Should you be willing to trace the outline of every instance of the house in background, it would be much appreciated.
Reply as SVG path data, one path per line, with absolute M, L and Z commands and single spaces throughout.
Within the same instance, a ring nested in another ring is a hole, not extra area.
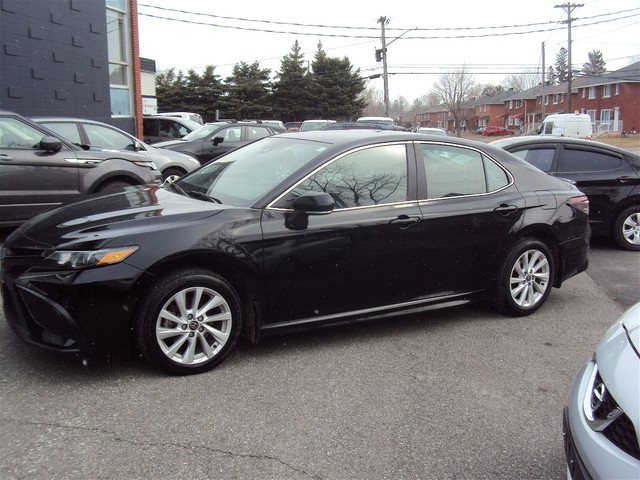
M 133 134 L 142 133 L 142 108 L 137 13 L 137 0 L 1 0 L 0 8 L 0 107 L 28 116 L 70 116 L 88 118 L 109 123 Z

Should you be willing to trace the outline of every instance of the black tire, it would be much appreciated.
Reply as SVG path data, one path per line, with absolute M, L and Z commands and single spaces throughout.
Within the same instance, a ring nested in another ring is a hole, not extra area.
M 621 249 L 633 251 L 640 251 L 640 205 L 633 205 L 624 209 L 616 218 L 613 225 L 612 235 L 615 242 Z
M 163 181 L 167 180 L 168 178 L 173 177 L 173 181 L 177 180 L 179 178 L 184 175 L 185 172 L 178 168 L 173 167 L 169 167 L 171 168 L 168 168 L 162 172 Z
M 131 184 L 125 181 L 117 180 L 112 181 L 108 181 L 99 186 L 96 192 L 107 193 L 115 192 L 120 190 L 124 188 L 132 186 Z
M 145 358 L 155 366 L 169 373 L 182 375 L 202 373 L 213 368 L 222 362 L 231 352 L 237 343 L 241 329 L 242 311 L 239 296 L 231 285 L 221 277 L 208 270 L 196 268 L 177 270 L 162 277 L 151 286 L 141 299 L 136 313 L 134 329 L 136 343 Z
M 495 308 L 506 315 L 515 316 L 523 316 L 531 314 L 540 308 L 547 299 L 552 287 L 555 273 L 555 262 L 552 252 L 546 244 L 538 240 L 525 238 L 517 242 L 507 255 L 502 263 L 492 299 Z

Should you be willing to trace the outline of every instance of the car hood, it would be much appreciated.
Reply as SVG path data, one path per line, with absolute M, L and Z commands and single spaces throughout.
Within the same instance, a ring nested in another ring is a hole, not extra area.
M 129 187 L 120 192 L 90 195 L 81 200 L 66 204 L 37 216 L 22 225 L 7 238 L 6 245 L 11 248 L 92 248 L 106 245 L 109 240 L 123 235 L 152 230 L 161 235 L 163 230 L 174 227 L 177 223 L 188 224 L 220 213 L 230 207 L 187 197 L 156 185 Z
M 601 377 L 614 398 L 618 404 L 636 426 L 640 425 L 640 378 L 640 302 L 626 311 L 622 316 L 609 330 L 604 336 L 596 350 L 596 360 Z
M 169 141 L 159 142 L 153 144 L 154 147 L 161 148 L 174 147 L 178 145 L 182 145 L 189 142 L 179 139 L 177 140 L 173 140 Z

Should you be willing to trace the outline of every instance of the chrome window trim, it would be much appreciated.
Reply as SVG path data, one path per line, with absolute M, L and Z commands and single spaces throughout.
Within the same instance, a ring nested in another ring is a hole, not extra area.
M 286 196 L 293 190 L 306 181 L 311 177 L 324 168 L 339 160 L 345 156 L 354 153 L 364 150 L 385 146 L 402 145 L 406 147 L 414 143 L 412 140 L 401 140 L 361 146 L 348 151 L 337 156 L 330 161 L 321 165 L 277 197 L 265 207 L 265 210 L 281 212 L 293 212 L 294 209 L 274 207 L 273 205 L 277 203 Z M 367 208 L 373 208 L 417 204 L 419 200 L 408 200 L 401 202 L 395 202 L 376 205 L 369 205 L 357 207 L 351 207 L 334 209 L 333 212 L 352 210 L 359 210 Z M 409 168 L 407 164 L 407 175 L 409 172 Z M 408 161 L 409 155 L 406 156 Z
M 475 151 L 483 157 L 487 158 L 500 168 L 504 172 L 506 173 L 508 180 L 508 184 L 498 189 L 483 193 L 452 196 L 431 198 L 419 199 L 419 204 L 422 205 L 423 203 L 455 199 L 466 198 L 481 197 L 494 194 L 504 190 L 512 186 L 516 182 L 513 176 L 508 170 L 492 157 L 476 147 L 451 143 L 428 141 L 419 141 L 415 142 L 420 145 L 424 144 L 437 145 L 443 145 Z

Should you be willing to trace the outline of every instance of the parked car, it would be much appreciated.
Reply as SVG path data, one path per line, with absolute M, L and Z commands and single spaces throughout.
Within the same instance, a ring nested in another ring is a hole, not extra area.
M 380 124 L 364 122 L 331 122 L 320 128 L 320 130 L 336 130 L 359 129 L 382 130 L 394 130 L 396 126 L 392 126 L 385 124 Z
M 394 126 L 396 122 L 392 119 L 394 118 L 386 117 L 364 116 L 365 117 L 360 117 L 356 120 L 359 122 L 374 123 L 382 124 L 390 126 Z
M 416 133 L 420 133 L 425 134 L 443 136 L 447 136 L 447 132 L 444 129 L 432 127 L 419 127 L 416 131 Z
M 153 115 L 165 117 L 172 117 L 186 119 L 193 121 L 201 125 L 203 124 L 203 120 L 201 115 L 197 113 L 191 112 L 159 112 Z
M 577 373 L 572 386 L 568 404 L 564 409 L 563 429 L 568 479 L 597 479 L 638 480 L 640 472 L 640 302 L 626 311 L 604 336 L 593 355 Z
M 202 165 L 232 150 L 258 139 L 286 131 L 274 126 L 252 123 L 233 122 L 233 123 L 223 122 L 208 123 L 181 139 L 172 141 L 156 143 L 156 147 L 185 153 L 195 157 Z
M 590 223 L 594 235 L 612 237 L 622 249 L 640 251 L 640 155 L 604 143 L 578 139 L 553 137 L 526 136 L 515 138 L 495 140 L 492 144 L 503 148 L 551 175 L 571 179 L 588 196 L 590 203 Z
M 513 130 L 509 130 L 503 127 L 499 126 L 485 126 L 482 131 L 482 135 L 487 136 L 509 135 L 513 135 L 514 131 Z
M 200 163 L 191 156 L 177 152 L 161 149 L 148 145 L 126 132 L 110 125 L 93 120 L 61 117 L 33 117 L 32 120 L 54 131 L 74 144 L 94 148 L 103 148 L 125 150 L 138 153 L 142 159 L 152 160 L 160 171 L 164 180 L 169 179 L 174 180 L 198 167 Z
M 159 142 L 182 138 L 203 125 L 188 119 L 174 117 L 146 116 L 143 119 L 143 133 L 144 141 L 149 144 L 153 144 Z
M 284 124 L 286 131 L 299 131 L 302 124 L 302 122 L 288 122 Z
M 89 355 L 135 344 L 151 363 L 174 374 L 196 373 L 211 369 L 230 354 L 241 332 L 254 342 L 264 335 L 372 318 L 386 318 L 488 299 L 500 312 L 517 316 L 531 314 L 543 305 L 551 290 L 587 267 L 588 237 L 588 204 L 585 196 L 570 182 L 547 175 L 500 149 L 476 142 L 393 131 L 347 130 L 286 133 L 261 139 L 229 153 L 172 183 L 143 187 L 62 207 L 36 219 L 7 237 L 2 253 L 2 295 L 9 322 L 22 340 L 50 349 Z M 555 199 L 553 206 L 538 203 L 543 191 Z
M 12 112 L 0 110 L 0 225 L 18 225 L 36 215 L 62 203 L 91 193 L 117 191 L 126 186 L 161 182 L 162 176 L 151 159 L 132 152 L 118 151 L 89 150 L 76 145 L 43 126 Z
M 323 120 L 306 120 L 302 123 L 300 127 L 300 131 L 307 131 L 318 130 L 326 126 L 331 123 L 335 123 L 335 120 Z

